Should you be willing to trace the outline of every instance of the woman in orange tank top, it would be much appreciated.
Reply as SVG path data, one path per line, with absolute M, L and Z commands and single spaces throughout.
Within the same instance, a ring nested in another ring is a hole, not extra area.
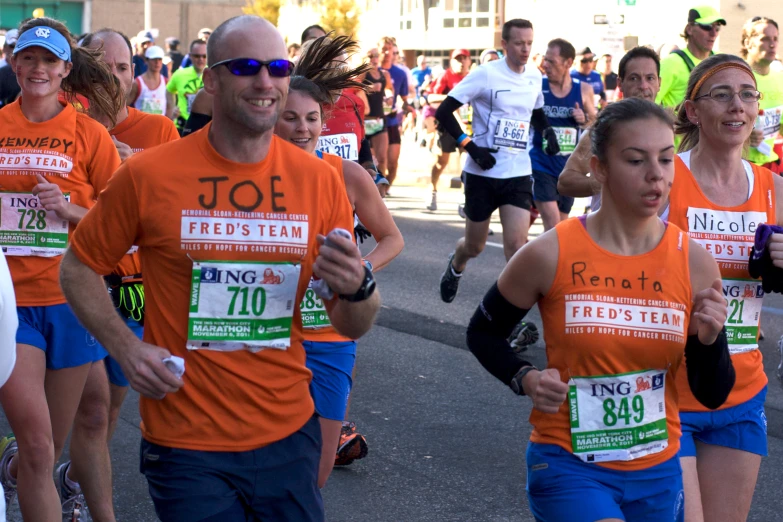
M 7 384 L 0 391 L 0 401 L 14 433 L 0 440 L 0 481 L 10 502 L 19 488 L 19 506 L 25 520 L 61 520 L 62 508 L 53 479 L 53 466 L 62 453 L 92 364 L 102 365 L 107 352 L 80 324 L 59 288 L 59 270 L 62 257 L 76 227 L 96 199 L 121 161 L 105 127 L 58 98 L 62 91 L 68 100 L 78 95 L 89 99 L 91 106 L 113 116 L 124 106 L 124 97 L 108 65 L 99 62 L 100 52 L 75 47 L 66 26 L 51 18 L 37 18 L 23 23 L 11 63 L 21 88 L 21 99 L 0 109 L 0 166 L 2 201 L 0 243 L 7 256 L 18 304 L 17 364 Z
M 726 315 L 717 265 L 706 250 L 688 238 L 682 230 L 659 219 L 658 210 L 666 200 L 674 174 L 672 121 L 663 109 L 642 99 L 627 99 L 602 110 L 592 130 L 591 172 L 602 185 L 602 209 L 586 217 L 567 220 L 524 247 L 513 257 L 472 318 L 467 335 L 469 347 L 481 364 L 518 394 L 530 396 L 534 407 L 529 420 L 534 427 L 527 453 L 529 507 L 538 521 L 568 522 L 683 520 L 682 476 L 678 457 L 679 443 L 678 389 L 675 382 L 685 355 L 692 362 L 687 380 L 695 395 L 711 408 L 722 404 L 734 379 L 723 327 Z M 548 363 L 543 371 L 518 358 L 505 339 L 509 331 L 535 303 L 540 306 Z
M 345 70 L 339 75 L 327 66 L 334 60 L 343 68 L 347 54 L 355 45 L 349 38 L 340 37 L 333 39 L 318 39 L 311 42 L 300 57 L 292 76 L 285 108 L 275 127 L 275 134 L 311 154 L 316 154 L 343 174 L 348 198 L 355 213 L 377 241 L 376 247 L 365 256 L 365 266 L 374 273 L 387 265 L 401 252 L 404 242 L 370 175 L 361 165 L 332 154 L 324 153 L 316 149 L 324 122 L 323 105 L 332 105 L 340 90 L 353 86 L 357 70 Z M 344 422 L 355 362 L 356 341 L 340 335 L 331 324 L 322 299 L 317 292 L 313 280 L 300 305 L 305 340 L 304 345 L 307 356 L 306 364 L 313 373 L 310 389 L 320 421 L 323 441 L 319 475 L 319 488 L 324 486 L 335 464 L 346 465 L 367 455 L 366 441 L 353 424 Z
M 736 384 L 719 412 L 709 412 L 685 388 L 680 396 L 682 432 L 681 451 L 686 500 L 686 521 L 691 522 L 713 521 L 744 521 L 748 516 L 762 456 L 767 454 L 765 402 L 767 382 L 758 341 L 764 293 L 761 282 L 750 277 L 748 263 L 757 229 L 762 224 L 782 224 L 783 204 L 776 196 L 783 188 L 783 180 L 766 169 L 742 160 L 759 110 L 760 96 L 752 70 L 741 58 L 723 53 L 704 60 L 691 73 L 684 104 L 679 109 L 675 130 L 683 137 L 675 167 L 676 173 L 665 218 L 688 232 L 691 237 L 710 252 L 718 263 L 722 278 L 722 291 L 729 307 L 726 326 L 729 350 L 736 372 Z M 783 245 L 783 234 L 773 234 L 772 244 Z

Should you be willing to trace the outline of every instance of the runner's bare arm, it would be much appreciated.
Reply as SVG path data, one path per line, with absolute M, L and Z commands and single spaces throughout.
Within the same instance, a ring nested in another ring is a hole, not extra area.
M 591 142 L 589 131 L 586 131 L 580 138 L 574 151 L 568 159 L 563 170 L 558 179 L 557 189 L 559 193 L 569 197 L 589 197 L 600 193 L 601 189 L 601 184 L 592 177 L 587 175 L 590 173 L 590 159 L 592 155 Z
M 167 103 L 166 116 L 170 119 L 174 120 L 176 116 L 175 111 L 177 108 L 177 98 L 176 94 L 172 93 L 167 90 L 166 93 L 166 99 Z
M 404 240 L 389 211 L 383 201 L 373 180 L 367 175 L 367 171 L 357 164 L 347 160 L 343 160 L 343 172 L 351 203 L 362 224 L 371 232 L 377 243 L 375 248 L 364 257 L 373 265 L 373 272 L 377 272 L 391 262 L 402 250 L 404 246 Z
M 329 239 L 335 243 L 335 248 L 325 245 L 325 237 L 318 234 L 319 254 L 313 266 L 313 274 L 324 280 L 336 295 L 354 295 L 364 283 L 365 272 L 360 251 L 353 241 L 333 234 Z M 351 339 L 358 339 L 370 330 L 380 305 L 380 292 L 376 289 L 369 298 L 358 302 L 351 302 L 338 298 L 325 302 L 330 321 L 339 333 Z
M 160 399 L 168 393 L 176 392 L 183 384 L 161 361 L 170 355 L 170 351 L 141 342 L 128 327 L 117 312 L 107 292 L 102 277 L 86 265 L 69 249 L 62 258 L 60 273 L 60 283 L 69 304 L 81 322 L 121 365 L 133 388 L 147 397 Z
M 583 104 L 583 108 L 588 124 L 596 119 L 597 111 L 595 104 L 594 91 L 592 86 L 586 82 L 582 82 L 581 87 Z

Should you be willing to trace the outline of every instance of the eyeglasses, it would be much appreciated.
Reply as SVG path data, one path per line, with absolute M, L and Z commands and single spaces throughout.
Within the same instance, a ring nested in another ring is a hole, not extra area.
M 728 103 L 732 101 L 735 95 L 738 95 L 740 100 L 745 103 L 755 103 L 762 99 L 762 93 L 754 89 L 741 89 L 740 91 L 736 92 L 728 88 L 719 87 L 713 89 L 708 93 L 694 98 L 694 101 L 708 97 L 715 101 L 722 103 Z
M 248 58 L 238 58 L 234 59 L 224 60 L 210 66 L 211 70 L 221 65 L 225 65 L 231 73 L 236 76 L 254 76 L 258 74 L 264 66 L 272 77 L 279 78 L 288 77 L 292 74 L 295 64 L 285 59 L 279 59 L 268 61 L 264 61 Z
M 707 24 L 700 24 L 696 23 L 695 25 L 705 32 L 709 32 L 713 31 L 717 33 L 721 30 L 719 25 Z
M 208 55 L 204 54 L 190 54 L 191 59 L 206 59 Z
M 593 60 L 593 58 L 583 58 L 579 61 L 584 64 L 587 63 L 591 63 Z

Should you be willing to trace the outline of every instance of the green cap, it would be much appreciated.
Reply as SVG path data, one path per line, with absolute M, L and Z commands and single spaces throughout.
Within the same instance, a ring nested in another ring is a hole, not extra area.
M 688 18 L 688 22 L 691 23 L 710 25 L 717 22 L 723 25 L 727 25 L 725 19 L 721 17 L 720 13 L 717 10 L 710 6 L 701 6 L 690 9 Z

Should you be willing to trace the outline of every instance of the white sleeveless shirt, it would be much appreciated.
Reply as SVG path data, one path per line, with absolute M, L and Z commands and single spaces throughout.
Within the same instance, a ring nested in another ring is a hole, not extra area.
M 153 114 L 165 115 L 167 106 L 166 93 L 166 79 L 160 74 L 160 83 L 157 89 L 153 90 L 147 86 L 143 79 L 143 74 L 135 79 L 139 92 L 138 96 L 133 105 L 135 108 L 143 112 Z

